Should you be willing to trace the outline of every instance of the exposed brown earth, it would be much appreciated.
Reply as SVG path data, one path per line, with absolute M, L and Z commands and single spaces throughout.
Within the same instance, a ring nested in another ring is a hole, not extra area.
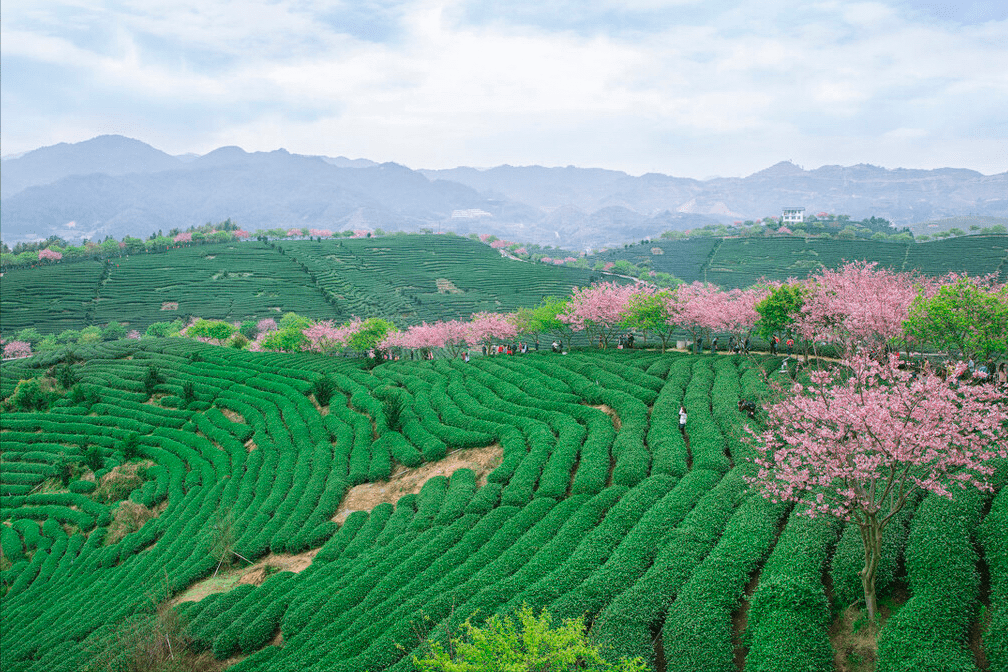
M 408 494 L 417 494 L 428 480 L 437 476 L 450 476 L 454 471 L 464 468 L 472 469 L 476 474 L 478 486 L 485 485 L 487 474 L 501 464 L 503 451 L 499 444 L 493 444 L 488 446 L 455 451 L 439 461 L 425 464 L 413 469 L 398 465 L 393 471 L 389 480 L 385 482 L 367 483 L 352 487 L 344 498 L 333 520 L 340 525 L 354 511 L 369 511 L 380 504 L 385 502 L 393 504 L 401 497 Z

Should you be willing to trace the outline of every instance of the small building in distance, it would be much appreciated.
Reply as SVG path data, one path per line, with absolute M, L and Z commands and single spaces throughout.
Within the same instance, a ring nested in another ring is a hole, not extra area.
M 781 222 L 785 225 L 790 224 L 799 224 L 804 222 L 804 208 L 800 207 L 784 207 Z

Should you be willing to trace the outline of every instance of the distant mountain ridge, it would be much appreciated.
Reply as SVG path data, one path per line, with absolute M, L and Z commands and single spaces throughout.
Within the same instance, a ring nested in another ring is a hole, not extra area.
M 516 241 L 550 244 L 570 249 L 597 248 L 656 236 L 666 229 L 684 230 L 717 222 L 752 219 L 778 214 L 785 205 L 855 217 L 882 216 L 900 227 L 918 222 L 966 215 L 1008 217 L 1008 173 L 988 176 L 971 170 L 947 168 L 928 170 L 887 169 L 869 165 L 825 166 L 810 171 L 785 161 L 743 178 L 690 179 L 652 173 L 636 177 L 620 171 L 570 166 L 563 168 L 500 166 L 484 170 L 463 167 L 445 170 L 413 170 L 394 163 L 379 164 L 366 159 L 298 155 L 282 150 L 249 153 L 238 147 L 222 147 L 201 156 L 171 156 L 140 141 L 120 136 L 101 136 L 88 141 L 41 148 L 1 162 L 2 234 L 7 244 L 56 235 L 69 239 L 136 236 L 231 218 L 249 230 L 283 227 L 303 227 L 327 229 L 452 230 L 458 233 L 485 232 Z

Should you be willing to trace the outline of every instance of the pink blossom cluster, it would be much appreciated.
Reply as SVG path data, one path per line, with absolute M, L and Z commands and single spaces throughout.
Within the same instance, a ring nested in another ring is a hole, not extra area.
M 507 247 L 511 245 L 511 242 L 500 239 L 493 241 L 490 245 L 493 249 L 497 249 L 499 250 Z
M 332 237 L 332 231 L 325 229 L 313 229 L 315 228 L 309 230 L 309 235 L 312 237 L 317 237 L 328 238 Z
M 600 282 L 583 288 L 574 288 L 565 310 L 556 317 L 561 321 L 568 324 L 575 331 L 586 331 L 590 340 L 594 341 L 597 335 L 604 343 L 608 343 L 613 329 L 624 319 L 633 297 L 654 294 L 655 288 L 641 283 L 621 285 L 615 282 Z
M 479 234 L 479 239 L 480 241 L 485 243 L 489 241 L 489 240 L 492 236 L 492 234 L 486 233 L 482 233 L 484 234 Z
M 900 497 L 915 488 L 949 497 L 951 485 L 968 485 L 990 490 L 984 479 L 994 471 L 988 463 L 991 458 L 1008 456 L 1002 425 L 1008 417 L 996 400 L 994 387 L 959 380 L 964 365 L 945 379 L 926 369 L 920 376 L 900 367 L 895 354 L 881 363 L 867 356 L 854 356 L 837 369 L 812 373 L 812 383 L 807 389 L 796 383 L 789 394 L 768 408 L 767 431 L 751 434 L 750 441 L 759 449 L 759 473 L 753 480 L 772 498 L 788 501 L 808 501 L 811 511 L 848 519 L 856 512 L 873 516 L 889 505 L 888 496 Z
M 480 312 L 472 315 L 465 331 L 464 339 L 471 347 L 484 343 L 488 344 L 495 340 L 509 340 L 517 337 L 517 330 L 509 314 L 485 312 Z
M 514 252 L 515 255 L 526 255 L 528 254 L 527 249 L 523 246 L 516 249 Z
M 289 228 L 286 235 L 289 237 L 301 237 L 303 234 L 301 228 Z
M 303 330 L 305 336 L 308 342 L 306 348 L 310 352 L 329 354 L 339 349 L 347 347 L 352 336 L 362 329 L 363 322 L 357 317 L 351 322 L 337 327 L 332 321 L 320 321 Z
M 266 318 L 258 320 L 257 324 L 257 335 L 270 333 L 278 330 L 279 328 L 276 321 L 272 318 Z
M 799 331 L 806 340 L 839 344 L 843 350 L 851 352 L 859 346 L 877 354 L 888 342 L 902 338 L 903 324 L 908 317 L 910 305 L 917 295 L 918 277 L 908 273 L 896 273 L 878 266 L 875 262 L 851 262 L 836 270 L 824 269 L 808 280 L 809 292 L 799 316 Z
M 786 226 L 782 226 L 777 229 L 777 233 L 787 235 L 791 235 L 793 232 L 787 227 Z
M 126 248 L 126 244 L 125 241 L 120 241 L 118 244 L 119 249 L 124 249 Z
M 46 248 L 38 251 L 38 259 L 41 261 L 57 261 L 61 260 L 63 255 L 60 252 Z
M 192 232 L 183 232 L 176 235 L 173 239 L 174 242 L 179 243 L 188 243 L 192 242 Z
M 606 262 L 603 267 L 603 271 L 608 271 L 615 267 L 615 263 L 613 262 Z
M 569 256 L 562 259 L 554 259 L 553 262 L 554 265 L 562 265 L 566 263 L 575 262 L 578 260 L 573 256 Z
M 368 236 L 371 232 L 371 231 L 367 229 L 361 229 L 359 230 L 353 230 L 353 238 L 364 238 Z
M 540 261 L 545 264 L 549 264 L 553 262 L 553 258 L 546 256 L 542 256 L 544 257 L 541 257 Z
M 14 359 L 27 357 L 31 355 L 31 346 L 29 342 L 23 341 L 13 340 L 3 344 L 3 359 Z
M 138 340 L 142 337 L 139 331 L 135 329 L 128 331 L 126 338 L 129 339 L 134 340 Z
M 757 286 L 747 289 L 734 289 L 726 292 L 714 284 L 695 282 L 691 284 L 679 286 L 675 291 L 666 295 L 666 309 L 670 316 L 670 322 L 684 328 L 692 334 L 694 340 L 701 336 L 709 337 L 715 333 L 731 332 L 741 337 L 747 336 L 760 317 L 754 307 L 769 294 L 769 286 Z
M 430 352 L 445 350 L 452 357 L 456 356 L 466 348 L 491 343 L 496 340 L 500 341 L 514 339 L 517 335 L 517 330 L 509 314 L 483 312 L 473 314 L 470 321 L 453 320 L 436 322 L 432 324 L 424 323 L 413 326 L 404 331 L 391 333 L 379 345 L 380 349 L 399 348 Z
M 251 235 L 247 230 L 240 229 L 233 232 L 234 237 L 238 239 L 248 239 Z

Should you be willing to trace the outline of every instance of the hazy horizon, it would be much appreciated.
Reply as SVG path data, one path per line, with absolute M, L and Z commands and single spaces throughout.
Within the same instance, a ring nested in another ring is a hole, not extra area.
M 864 165 L 887 170 L 937 170 L 948 169 L 976 170 L 965 166 L 935 166 L 930 168 L 910 169 L 903 166 L 888 166 L 866 163 L 844 165 L 831 163 L 814 166 L 805 166 L 786 160 L 782 160 L 743 175 L 711 175 L 700 177 L 651 172 L 655 174 L 662 174 L 672 177 L 695 179 L 702 182 L 719 179 L 745 178 L 773 167 L 781 163 L 789 163 L 804 171 L 813 171 L 821 168 L 838 166 L 845 167 Z M 635 173 L 616 167 L 608 167 L 588 165 L 501 164 L 490 166 L 461 165 L 438 168 L 407 165 L 400 161 L 390 160 L 389 162 L 398 164 L 415 171 L 437 171 L 464 168 L 484 172 L 504 167 L 557 169 L 572 168 L 591 170 L 599 169 L 625 173 L 632 177 L 639 177 L 648 173 Z M 344 159 L 348 161 L 374 161 L 365 155 L 358 157 L 338 156 L 316 153 L 291 152 L 287 148 L 279 147 L 271 149 L 251 150 L 235 145 L 224 145 L 210 150 L 202 154 L 187 152 L 169 155 L 179 159 L 198 158 L 214 151 L 230 147 L 237 147 L 246 153 L 282 151 L 309 157 L 315 156 L 327 159 Z M 98 139 L 109 135 L 89 138 L 76 142 L 60 142 L 31 149 L 14 154 L 0 155 L 0 160 L 7 161 L 14 160 L 39 149 L 45 149 L 64 144 L 71 145 Z M 139 138 L 127 138 L 139 141 L 161 151 L 165 150 Z M 983 173 L 977 170 L 984 176 L 998 175 L 1004 173 Z

